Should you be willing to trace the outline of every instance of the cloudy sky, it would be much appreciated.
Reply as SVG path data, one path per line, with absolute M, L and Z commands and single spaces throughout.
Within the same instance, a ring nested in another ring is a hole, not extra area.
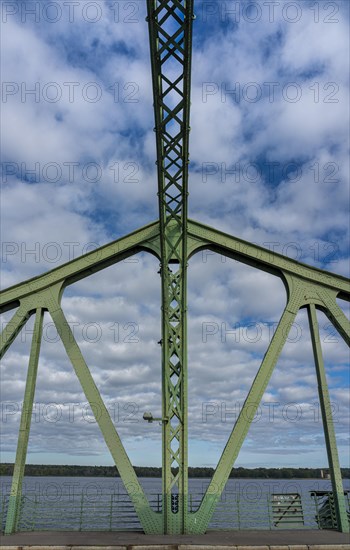
M 189 194 L 189 216 L 219 229 L 323 269 L 349 276 L 348 53 L 349 24 L 348 1 L 249 2 L 196 0 L 194 20 Z M 52 2 L 2 2 L 2 81 L 1 190 L 2 288 L 42 273 L 158 218 L 154 126 L 146 7 L 144 1 Z M 189 269 L 189 461 L 192 466 L 215 466 L 286 303 L 285 287 L 278 278 L 205 251 L 191 259 Z M 136 465 L 161 465 L 161 427 L 141 420 L 144 410 L 160 416 L 160 283 L 157 260 L 149 255 L 139 255 L 66 289 L 62 305 L 132 461 Z M 306 315 L 299 313 L 236 464 L 240 466 L 326 466 L 327 462 L 314 367 Z M 62 464 L 112 464 L 111 458 L 48 314 L 45 323 L 27 462 Z M 2 461 L 12 461 L 14 457 L 33 323 L 29 322 L 3 360 L 1 375 L 2 418 Z M 322 341 L 342 466 L 349 464 L 349 350 L 324 316 L 319 313 Z M 3 326 L 11 315 L 5 314 L 2 319 Z M 348 313 L 347 304 L 338 303 Z

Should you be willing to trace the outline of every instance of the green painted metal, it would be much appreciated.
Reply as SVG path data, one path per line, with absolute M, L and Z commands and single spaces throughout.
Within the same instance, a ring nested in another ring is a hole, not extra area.
M 313 321 L 315 308 L 323 310 L 349 346 L 350 323 L 336 302 L 337 297 L 350 300 L 350 281 L 346 278 L 311 267 L 189 219 L 187 213 L 191 50 L 193 9 L 193 0 L 147 0 L 154 101 L 158 178 L 159 220 L 113 242 L 44 274 L 0 292 L 0 313 L 18 308 L 1 335 L 0 355 L 4 355 L 30 316 L 36 311 L 36 336 L 33 340 L 25 397 L 26 406 L 32 403 L 39 350 L 39 323 L 44 311 L 49 311 L 57 328 L 70 360 L 88 400 L 145 532 L 150 533 L 203 533 L 207 528 L 271 375 L 294 319 L 300 308 L 307 307 L 311 320 L 312 336 L 317 340 L 317 327 Z M 187 326 L 186 321 L 187 299 L 187 263 L 190 257 L 204 249 L 209 249 L 281 278 L 287 290 L 287 303 L 278 326 L 220 459 L 214 476 L 196 512 L 188 511 L 187 438 Z M 60 305 L 61 296 L 65 287 L 141 251 L 146 251 L 158 257 L 161 263 L 162 305 L 162 405 L 163 449 L 162 512 L 152 510 L 65 317 Z M 16 530 L 16 526 L 30 422 L 22 415 L 11 498 L 6 527 L 8 533 Z M 335 437 L 327 415 L 323 416 L 339 529 L 347 531 L 341 495 L 341 481 Z M 323 410 L 327 412 L 327 388 L 320 349 L 313 344 Z
M 333 491 L 311 491 L 310 494 L 314 501 L 316 513 L 316 520 L 320 529 L 327 529 L 338 530 L 338 522 Z M 344 491 L 344 499 L 347 511 L 347 516 L 350 523 L 350 491 Z
M 41 342 L 44 312 L 42 308 L 37 308 L 34 329 L 32 339 L 32 343 L 28 368 L 24 399 L 21 417 L 16 457 L 8 508 L 8 512 L 6 520 L 5 533 L 9 534 L 16 531 L 22 495 L 22 483 L 26 459 L 30 428 L 36 382 Z
M 333 300 L 326 298 L 325 300 L 326 308 L 322 308 L 322 310 L 327 316 L 331 322 L 335 327 L 344 340 L 347 345 L 350 346 L 350 322 L 347 318 L 344 313 L 336 302 L 333 296 Z
M 121 477 L 125 484 L 134 506 L 145 532 L 150 533 L 154 533 L 159 532 L 159 519 L 151 509 L 147 499 L 136 475 L 135 471 L 123 446 L 106 407 L 97 388 L 80 350 L 77 344 L 72 331 L 66 319 L 62 310 L 57 303 L 56 307 L 48 309 L 53 321 L 64 345 L 65 349 L 83 389 L 107 445 L 116 464 Z
M 26 323 L 29 317 L 28 311 L 24 308 L 20 307 L 16 312 L 10 321 L 9 321 L 1 334 L 0 341 L 0 359 L 2 358 Z
M 320 402 L 328 459 L 331 476 L 334 504 L 337 520 L 338 527 L 343 532 L 349 532 L 349 524 L 347 515 L 346 506 L 336 442 L 331 406 L 322 353 L 316 309 L 314 304 L 310 304 L 307 309 L 308 313 L 311 337 L 314 354 L 318 385 L 319 398 Z
M 226 233 L 217 230 L 200 222 L 189 219 L 188 224 L 188 236 L 189 242 L 188 246 L 189 256 L 204 249 L 208 249 L 269 273 L 282 277 L 284 273 L 291 276 L 298 276 L 307 282 L 319 284 L 319 288 L 333 289 L 335 294 L 327 305 L 327 309 L 336 305 L 335 299 L 336 295 L 346 300 L 350 300 L 350 282 L 348 278 L 313 267 L 287 257 Z M 345 316 L 339 307 L 334 316 Z
M 162 470 L 163 512 L 163 533 L 186 533 L 188 482 L 187 433 L 187 335 L 186 320 L 187 300 L 186 296 L 187 280 L 187 219 L 189 119 L 193 4 L 192 0 L 151 0 L 147 3 L 153 85 L 157 158 L 161 254 L 162 305 L 162 385 L 163 447 Z
M 297 312 L 297 309 L 288 303 L 286 307 L 257 374 L 224 449 L 212 479 L 208 487 L 198 511 L 191 516 L 190 532 L 205 532 L 231 472 L 234 463 L 258 408 L 263 394 L 266 388 L 280 353 L 287 338 Z
M 142 531 L 141 526 L 133 506 L 125 494 L 115 493 L 105 494 L 103 499 L 92 503 L 88 495 L 82 493 L 66 500 L 62 499 L 51 501 L 49 507 L 44 494 L 32 496 L 27 495 L 23 496 L 18 526 L 20 531 L 90 531 L 92 524 L 94 531 Z M 290 505 L 284 506 L 291 499 L 296 495 L 286 493 L 279 495 L 263 494 L 253 503 L 247 499 L 249 493 L 235 492 L 226 489 L 211 524 L 209 529 L 222 530 L 233 529 L 237 530 L 258 529 L 281 529 L 283 520 L 293 511 L 288 509 Z M 304 515 L 304 525 L 300 524 L 299 528 L 308 529 L 314 529 L 318 524 L 319 528 L 332 529 L 337 529 L 337 522 L 334 507 L 332 492 L 321 492 L 311 493 L 312 500 L 302 498 L 302 512 L 299 506 L 298 515 Z M 152 508 L 161 512 L 161 505 L 162 493 L 149 495 Z M 201 494 L 190 494 L 189 498 L 195 509 Z M 297 518 L 289 517 L 292 521 L 283 528 L 297 527 L 296 522 Z M 282 501 L 282 507 L 278 505 L 274 497 Z M 347 500 L 349 497 L 350 491 L 346 491 Z M 326 506 L 329 498 L 331 506 Z M 245 489 L 249 491 L 249 482 Z
M 42 275 L 33 278 L 4 290 L 0 294 L 0 313 L 13 309 L 27 297 L 31 300 L 33 296 L 54 285 L 61 285 L 62 290 L 69 285 L 96 273 L 129 257 L 143 250 L 147 250 L 154 253 L 157 257 L 159 244 L 159 222 L 154 222 L 143 227 L 123 237 L 58 267 Z M 24 313 L 28 311 L 28 306 L 23 306 L 16 314 L 10 322 L 13 328 Z M 35 306 L 35 300 L 32 301 L 29 308 Z M 4 332 L 7 336 L 8 330 L 6 325 Z
M 286 285 L 289 299 L 284 313 L 255 380 L 246 401 L 245 413 L 238 419 L 220 460 L 212 481 L 198 511 L 186 514 L 186 532 L 204 532 L 215 509 L 232 466 L 249 427 L 254 411 L 251 405 L 257 406 L 265 388 L 296 312 L 310 303 L 316 303 L 345 334 L 348 322 L 336 301 L 337 294 L 350 300 L 349 282 L 346 278 L 313 268 L 215 230 L 196 222 L 188 221 L 188 257 L 204 248 L 209 248 L 227 256 L 282 277 Z M 69 328 L 59 306 L 62 289 L 74 281 L 88 276 L 140 250 L 148 250 L 157 256 L 161 242 L 159 224 L 155 223 L 96 251 L 41 276 L 1 292 L 1 306 L 6 310 L 20 302 L 20 306 L 10 323 L 4 342 L 12 341 L 36 306 L 50 311 L 63 337 L 67 351 L 79 376 L 90 403 L 102 403 L 98 410 L 103 410 L 103 403 L 79 349 L 71 334 L 66 332 Z M 117 433 L 107 414 L 103 415 L 104 421 L 102 431 L 109 447 L 113 449 L 112 455 L 132 498 L 145 532 L 164 532 L 164 512 L 157 514 L 150 509 Z M 173 523 L 167 530 L 178 530 L 178 526 Z M 336 450 L 335 439 L 331 447 Z

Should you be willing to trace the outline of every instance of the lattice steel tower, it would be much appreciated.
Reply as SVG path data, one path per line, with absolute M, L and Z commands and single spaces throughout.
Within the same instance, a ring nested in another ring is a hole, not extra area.
M 10 534 L 17 529 L 25 464 L 39 355 L 44 313 L 49 311 L 88 400 L 145 532 L 150 533 L 205 533 L 220 497 L 296 315 L 301 308 L 307 308 L 309 317 L 325 436 L 333 489 L 338 530 L 349 530 L 330 403 L 319 337 L 316 309 L 323 310 L 349 346 L 350 323 L 336 302 L 337 296 L 350 301 L 349 280 L 303 264 L 188 219 L 187 210 L 188 185 L 191 51 L 192 43 L 193 0 L 147 0 L 154 101 L 158 180 L 159 220 L 99 249 L 99 255 L 95 251 L 40 276 L 1 292 L 1 312 L 18 308 L 1 335 L 1 357 L 10 346 L 31 315 L 35 314 L 35 324 L 28 370 L 15 465 L 5 531 Z M 186 317 L 187 263 L 190 256 L 206 248 L 282 278 L 287 289 L 288 299 L 285 309 L 223 452 L 209 486 L 197 511 L 192 513 L 188 512 L 187 409 L 187 332 Z M 152 510 L 88 368 L 60 305 L 62 293 L 65 287 L 141 251 L 148 251 L 157 256 L 161 263 L 162 301 L 162 422 L 163 429 L 162 472 L 163 505 L 161 514 Z

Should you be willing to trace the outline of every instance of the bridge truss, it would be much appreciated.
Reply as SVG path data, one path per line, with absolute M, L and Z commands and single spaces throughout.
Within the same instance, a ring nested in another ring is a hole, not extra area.
M 125 486 L 132 501 L 145 533 L 205 533 L 248 431 L 298 311 L 307 308 L 317 377 L 319 396 L 337 518 L 338 529 L 345 532 L 349 530 L 330 401 L 322 354 L 316 310 L 323 311 L 348 345 L 350 345 L 350 323 L 336 301 L 337 297 L 350 301 L 350 280 L 303 264 L 189 219 L 187 213 L 188 181 L 188 158 L 193 7 L 193 0 L 147 0 L 154 101 L 158 180 L 159 220 L 99 249 L 67 263 L 51 271 L 5 290 L 0 295 L 0 313 L 16 310 L 1 336 L 0 357 L 4 355 L 31 316 L 36 316 L 28 368 L 15 464 L 5 530 L 8 534 L 17 531 L 24 473 L 40 350 L 44 315 L 48 312 L 53 321 Z M 210 483 L 197 512 L 188 512 L 187 351 L 187 265 L 190 257 L 205 248 L 280 277 L 285 284 L 288 300 L 278 325 L 227 442 Z M 66 287 L 140 252 L 149 252 L 157 257 L 161 263 L 162 305 L 162 480 L 163 505 L 161 513 L 153 511 L 144 492 L 61 307 L 61 297 Z

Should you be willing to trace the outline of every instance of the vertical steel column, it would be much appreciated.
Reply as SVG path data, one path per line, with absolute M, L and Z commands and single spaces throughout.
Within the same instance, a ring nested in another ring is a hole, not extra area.
M 36 383 L 38 364 L 41 344 L 43 320 L 44 312 L 42 308 L 38 308 L 36 311 L 35 323 L 27 375 L 23 407 L 21 417 L 17 449 L 8 509 L 5 530 L 5 534 L 10 534 L 16 531 L 19 515 L 22 493 L 22 485 L 25 465 L 28 445 L 34 396 Z
M 319 396 L 326 444 L 329 466 L 331 475 L 332 487 L 338 526 L 338 529 L 343 532 L 349 532 L 349 522 L 347 516 L 345 499 L 337 448 L 330 400 L 326 377 L 320 340 L 318 323 L 315 305 L 311 304 L 307 307 L 314 356 L 317 376 Z
M 187 529 L 188 464 L 187 457 L 187 329 L 186 325 L 187 219 L 189 119 L 190 103 L 190 82 L 193 4 L 192 0 L 147 0 L 153 85 L 158 176 L 158 189 L 160 220 L 162 296 L 162 391 L 163 439 L 162 485 L 163 499 L 163 533 L 184 533 Z

